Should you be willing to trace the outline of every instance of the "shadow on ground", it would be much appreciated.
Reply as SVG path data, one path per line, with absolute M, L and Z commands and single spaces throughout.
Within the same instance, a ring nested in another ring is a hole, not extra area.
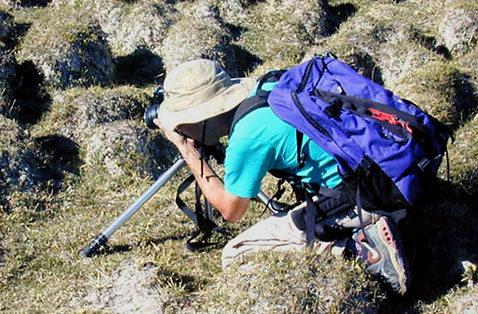
M 38 178 L 42 181 L 54 180 L 58 182 L 63 180 L 66 172 L 71 173 L 75 175 L 79 175 L 79 169 L 83 163 L 79 156 L 80 152 L 79 145 L 70 139 L 61 135 L 56 134 L 52 135 L 40 137 L 34 139 L 34 147 L 33 152 L 37 165 Z
M 450 289 L 461 285 L 464 269 L 462 265 L 462 261 L 468 261 L 474 264 L 478 264 L 478 212 L 476 208 L 477 200 L 477 195 L 467 195 L 461 189 L 446 182 L 441 182 L 433 194 L 434 199 L 428 199 L 428 204 L 409 212 L 408 217 L 399 224 L 406 255 L 409 261 L 412 278 L 410 290 L 404 299 L 394 295 L 383 305 L 384 313 L 405 313 L 418 312 L 416 305 L 420 303 L 428 304 L 434 302 L 448 293 Z
M 22 7 L 45 7 L 53 0 L 17 0 L 16 3 L 18 5 Z
M 51 99 L 44 87 L 44 79 L 41 73 L 31 61 L 26 61 L 16 66 L 17 80 L 15 84 L 15 90 L 14 95 L 15 101 L 12 105 L 10 110 L 6 115 L 11 118 L 15 119 L 21 123 L 34 124 L 40 120 L 43 113 L 47 111 L 51 103 Z
M 130 55 L 118 57 L 114 60 L 116 72 L 115 77 L 115 83 L 120 84 L 129 84 L 141 87 L 150 84 L 160 84 L 164 79 L 164 69 L 161 57 L 155 54 L 145 47 L 139 47 Z

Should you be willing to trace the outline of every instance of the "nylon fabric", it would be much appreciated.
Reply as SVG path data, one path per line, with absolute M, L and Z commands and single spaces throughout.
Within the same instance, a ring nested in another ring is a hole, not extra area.
M 293 67 L 282 76 L 279 82 L 269 96 L 268 102 L 276 115 L 308 136 L 329 154 L 335 157 L 340 172 L 344 178 L 354 175 L 365 157 L 371 159 L 385 176 L 399 191 L 398 196 L 404 200 L 398 205 L 395 201 L 394 207 L 408 207 L 413 204 L 426 180 L 424 174 L 417 165 L 422 160 L 428 157 L 423 148 L 413 136 L 402 136 L 392 128 L 384 127 L 383 121 L 377 122 L 372 116 L 368 119 L 341 108 L 332 118 L 326 109 L 332 105 L 322 98 L 317 91 L 326 91 L 372 101 L 400 110 L 416 118 L 420 125 L 427 129 L 431 137 L 430 147 L 437 153 L 430 159 L 429 172 L 436 173 L 444 153 L 449 135 L 437 124 L 435 119 L 429 116 L 412 104 L 399 98 L 390 91 L 360 75 L 352 68 L 338 60 L 328 56 L 321 56 Z M 370 182 L 380 190 L 371 193 L 381 196 L 381 203 L 387 203 L 398 195 L 394 192 L 388 196 L 378 185 L 384 181 L 380 178 L 374 177 L 378 182 Z M 371 181 L 366 177 L 360 180 Z M 388 208 L 392 211 L 401 208 Z M 365 203 L 372 204 L 374 200 Z

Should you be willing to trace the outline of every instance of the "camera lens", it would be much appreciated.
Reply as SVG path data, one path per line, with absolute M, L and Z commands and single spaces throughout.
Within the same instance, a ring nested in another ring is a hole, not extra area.
M 159 106 L 164 100 L 164 90 L 160 84 L 156 89 L 153 95 L 153 104 L 147 108 L 146 109 L 144 113 L 144 119 L 146 123 L 148 128 L 155 129 L 159 127 L 152 121 L 158 117 Z
M 144 115 L 144 119 L 148 128 L 155 129 L 159 127 L 152 121 L 158 117 L 158 112 L 159 106 L 158 104 L 154 104 L 147 108 L 146 109 Z

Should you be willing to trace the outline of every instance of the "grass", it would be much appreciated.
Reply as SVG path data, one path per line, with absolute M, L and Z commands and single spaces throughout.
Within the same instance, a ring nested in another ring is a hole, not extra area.
M 98 18 L 99 9 L 88 1 L 61 1 L 37 8 L 6 8 L 17 24 L 28 25 L 25 35 L 15 40 L 22 43 L 12 49 L 12 57 L 29 63 L 36 58 L 52 58 L 93 24 L 104 33 L 116 56 L 128 54 L 138 42 L 147 41 L 147 48 L 168 66 L 181 59 L 200 55 L 220 59 L 232 51 L 245 58 L 242 72 L 257 77 L 272 68 L 287 68 L 302 60 L 306 55 L 331 50 L 348 63 L 354 61 L 361 73 L 382 82 L 455 127 L 456 142 L 450 145 L 452 182 L 440 181 L 429 200 L 411 212 L 400 226 L 406 251 L 415 277 L 409 295 L 399 298 L 377 281 L 365 274 L 360 264 L 341 259 L 311 256 L 310 252 L 264 253 L 255 255 L 223 272 L 220 265 L 221 247 L 227 239 L 214 235 L 219 244 L 203 252 L 189 252 L 185 245 L 195 227 L 175 205 L 176 188 L 189 173 L 184 168 L 109 239 L 111 249 L 86 260 L 79 251 L 135 201 L 173 161 L 177 152 L 155 131 L 146 130 L 141 116 L 150 99 L 154 86 L 131 87 L 126 74 L 119 86 L 93 86 L 62 89 L 50 85 L 51 105 L 34 123 L 26 124 L 0 116 L 0 205 L 8 204 L 0 213 L 0 309 L 4 313 L 96 313 L 123 312 L 137 300 L 151 301 L 164 313 L 222 312 L 291 313 L 450 313 L 476 309 L 476 266 L 478 262 L 476 195 L 476 104 L 478 85 L 475 44 L 471 40 L 469 52 L 457 55 L 440 47 L 439 24 L 451 6 L 448 1 L 400 1 L 336 0 L 328 2 L 335 8 L 350 8 L 333 34 L 321 34 L 320 17 L 307 15 L 315 1 L 304 1 L 302 8 L 289 1 L 230 1 L 237 13 L 228 15 L 217 1 L 176 2 L 153 0 L 111 1 L 104 7 L 119 8 L 110 12 L 116 19 L 109 24 Z M 243 220 L 232 225 L 218 218 L 218 223 L 236 235 L 266 215 L 262 205 L 253 202 Z M 264 180 L 263 189 L 270 196 L 275 191 L 276 180 L 269 176 Z M 120 25 L 129 18 L 138 29 L 125 28 L 113 33 L 108 27 Z M 188 203 L 194 200 L 194 190 L 190 187 L 185 194 Z M 457 5 L 475 7 L 471 2 L 461 1 Z M 148 33 L 148 26 L 154 24 L 156 33 Z M 282 201 L 291 201 L 290 192 Z
M 376 282 L 372 280 L 351 263 L 334 258 L 320 258 L 309 252 L 293 253 L 277 253 L 263 252 L 248 259 L 244 264 L 236 265 L 216 276 L 212 289 L 203 292 L 193 306 L 198 312 L 217 311 L 234 312 L 273 313 L 281 312 L 294 313 L 347 313 L 372 311 L 383 297 Z
M 230 45 L 231 37 L 223 22 L 217 14 L 215 6 L 206 1 L 185 4 L 184 11 L 181 17 L 168 31 L 167 35 L 161 48 L 166 70 L 170 70 L 183 62 L 199 58 L 206 58 L 215 59 L 221 63 L 227 71 L 234 74 L 234 69 L 233 65 L 235 61 Z
M 113 73 L 113 68 L 110 49 L 106 42 L 105 35 L 91 9 L 83 1 L 73 1 L 69 3 L 61 2 L 52 7 L 40 8 L 33 12 L 29 19 L 35 21 L 23 38 L 18 48 L 17 56 L 20 61 L 31 60 L 42 73 L 45 78 L 45 83 L 54 88 L 65 88 L 75 86 L 88 86 L 101 83 L 106 84 L 110 83 Z
M 470 113 L 476 110 L 476 104 L 473 98 L 469 97 L 472 93 L 472 89 L 468 85 L 463 74 L 452 65 L 442 62 L 433 62 L 426 66 L 418 69 L 406 76 L 396 84 L 395 90 L 398 95 L 409 99 L 418 104 L 429 113 L 440 120 L 450 125 L 455 127 L 459 125 L 469 117 Z

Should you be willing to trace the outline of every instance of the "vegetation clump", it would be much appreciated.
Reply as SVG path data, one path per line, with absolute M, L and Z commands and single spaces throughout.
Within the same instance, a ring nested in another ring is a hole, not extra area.
M 478 116 L 476 116 L 471 120 L 459 128 L 456 133 L 456 137 L 454 142 L 449 149 L 452 181 L 462 187 L 470 195 L 478 193 Z
M 104 1 L 90 1 L 96 16 L 105 34 L 114 56 L 122 56 L 131 54 L 140 47 L 146 47 L 152 52 L 160 55 L 162 43 L 168 30 L 175 22 L 175 12 L 169 1 L 129 1 L 108 0 Z
M 40 144 L 41 139 L 35 140 L 31 140 L 25 136 L 24 132 L 15 121 L 0 115 L 0 128 L 1 132 L 0 141 L 0 212 L 9 212 L 30 207 L 33 209 L 41 209 L 43 205 L 38 201 L 45 195 L 44 192 L 51 193 L 60 186 L 58 185 L 63 178 L 63 168 L 59 163 L 53 164 L 51 159 L 48 160 L 49 151 L 45 147 Z M 56 160 L 69 160 L 75 155 L 65 149 L 59 153 L 57 150 Z
M 445 12 L 439 26 L 439 30 L 440 38 L 446 48 L 450 51 L 452 55 L 461 55 L 473 49 L 478 42 L 478 3 L 471 1 L 457 1 L 456 3 L 445 9 Z
M 47 85 L 56 88 L 65 88 L 75 86 L 88 86 L 94 84 L 107 84 L 111 82 L 113 75 L 113 64 L 110 49 L 105 39 L 105 35 L 98 22 L 89 11 L 85 9 L 80 1 L 74 1 L 73 4 L 67 5 L 61 3 L 54 7 L 40 10 L 37 14 L 36 21 L 23 39 L 19 55 L 19 61 L 30 60 L 42 71 Z
M 292 60 L 296 62 L 300 60 L 304 54 L 307 46 L 312 44 L 321 38 L 329 34 L 326 25 L 326 16 L 325 9 L 327 5 L 325 1 L 310 0 L 301 2 L 299 6 L 292 2 L 288 1 L 283 1 L 269 0 L 245 8 L 245 14 L 237 16 L 232 19 L 232 23 L 240 23 L 246 30 L 237 40 L 238 45 L 242 47 L 261 60 Z
M 464 74 L 464 78 L 468 83 L 473 92 L 473 97 L 478 103 L 478 58 L 476 57 L 478 54 L 478 47 L 475 47 L 475 49 L 464 55 L 457 58 L 452 62 L 454 66 L 456 66 L 459 71 Z
M 361 73 L 379 83 L 393 90 L 394 87 L 401 78 L 433 61 L 440 61 L 445 58 L 437 52 L 434 44 L 429 42 L 434 40 L 427 35 L 428 29 L 407 18 L 416 12 L 414 7 L 403 7 L 388 3 L 384 3 L 365 6 L 359 15 L 355 16 L 341 25 L 339 32 L 319 42 L 317 46 L 313 47 L 315 53 L 322 53 L 330 51 L 346 62 L 353 63 Z M 379 12 L 387 12 L 388 14 L 384 16 Z
M 246 263 L 234 265 L 229 269 L 218 275 L 212 287 L 205 291 L 196 301 L 194 305 L 198 312 L 207 311 L 224 311 L 230 313 L 242 312 L 259 313 L 276 313 L 280 312 L 297 313 L 372 313 L 378 309 L 384 296 L 377 283 L 357 267 L 352 267 L 352 262 L 330 257 L 318 257 L 311 253 L 267 253 L 263 252 L 248 258 Z
M 8 50 L 0 45 L 0 113 L 8 115 L 10 111 L 10 109 L 13 99 L 14 92 L 13 90 L 16 79 L 16 71 L 15 69 L 16 61 L 12 55 L 8 51 Z
M 169 30 L 162 47 L 162 54 L 166 70 L 167 71 L 183 62 L 199 58 L 207 58 L 219 61 L 226 69 L 230 75 L 236 74 L 234 63 L 235 61 L 233 51 L 230 46 L 231 36 L 220 18 L 219 13 L 216 7 L 206 1 L 204 2 L 194 2 L 189 6 L 185 8 L 182 16 Z
M 79 142 L 85 142 L 87 130 L 99 125 L 110 122 L 134 119 L 141 119 L 143 114 L 144 108 L 150 101 L 149 95 L 144 90 L 129 86 L 120 86 L 112 88 L 102 88 L 98 87 L 82 88 L 76 88 L 56 94 L 51 105 L 51 109 L 39 123 L 34 128 L 35 134 L 42 136 L 46 134 L 58 133 L 75 140 Z
M 113 177 L 118 177 L 126 175 L 143 176 L 154 176 L 170 162 L 166 143 L 161 139 L 154 139 L 154 135 L 141 123 L 125 120 L 114 124 L 106 123 L 90 129 L 91 133 L 87 140 L 85 147 L 86 154 L 85 159 L 86 166 L 85 170 L 92 175 L 99 173 L 102 167 Z
M 409 99 L 418 105 L 430 114 L 442 121 L 454 127 L 458 126 L 461 122 L 465 121 L 472 112 L 477 109 L 477 105 L 473 98 L 473 90 L 462 73 L 453 66 L 443 62 L 434 62 L 409 74 L 396 84 L 394 91 L 400 96 Z
M 20 148 L 18 141 L 20 137 L 20 129 L 15 121 L 9 119 L 0 114 L 0 193 L 0 210 L 4 211 L 9 209 L 8 204 L 8 193 L 11 187 L 16 184 L 17 178 L 13 165 L 14 163 L 13 158 L 18 155 Z

